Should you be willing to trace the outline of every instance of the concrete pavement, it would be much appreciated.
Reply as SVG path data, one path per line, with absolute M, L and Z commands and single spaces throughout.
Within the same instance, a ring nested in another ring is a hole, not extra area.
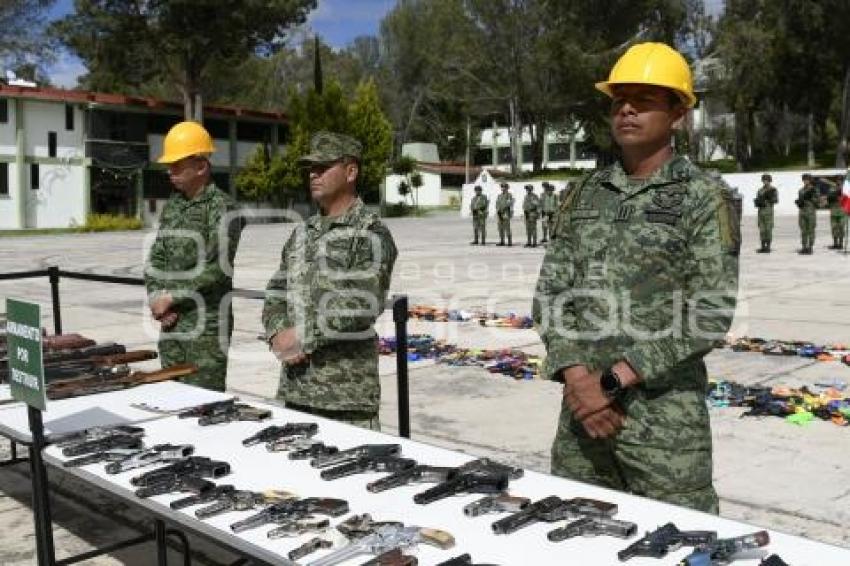
M 845 456 L 850 430 L 820 421 L 798 428 L 777 419 L 739 418 L 740 409 L 711 409 L 715 449 L 715 482 L 722 499 L 722 515 L 850 547 L 849 530 L 850 463 Z M 410 365 L 412 429 L 414 438 L 480 455 L 490 455 L 545 472 L 560 399 L 558 384 L 542 381 L 515 381 L 474 368 L 447 367 L 427 362 Z M 828 215 L 820 214 L 815 256 L 800 256 L 796 217 L 778 217 L 772 255 L 755 254 L 757 235 L 754 217 L 744 218 L 740 300 L 733 328 L 734 335 L 850 343 L 850 302 L 842 288 L 850 278 L 850 256 L 824 249 L 830 243 Z M 391 291 L 409 294 L 412 302 L 457 308 L 527 313 L 544 250 L 471 246 L 471 222 L 450 214 L 424 218 L 387 220 L 400 251 Z M 140 275 L 148 232 L 4 238 L 0 247 L 0 273 L 58 265 L 65 269 L 122 275 Z M 140 288 L 62 280 L 63 328 L 102 340 L 117 340 L 131 347 L 154 347 L 155 328 L 145 332 L 143 294 Z M 850 369 L 842 364 L 719 350 L 708 356 L 710 374 L 742 382 L 798 385 L 836 377 L 850 382 Z M 227 387 L 235 391 L 261 396 L 273 395 L 277 382 L 277 364 L 258 337 L 260 301 L 236 299 L 236 330 Z M 33 549 L 31 516 L 25 497 L 11 495 L 25 490 L 18 470 L 0 469 L 0 520 L 10 544 L 0 547 L 0 563 L 25 564 Z M 292 225 L 260 225 L 247 228 L 237 256 L 236 286 L 261 290 L 276 267 L 281 247 Z M 535 331 L 485 328 L 473 323 L 432 323 L 411 321 L 410 332 L 428 332 L 460 345 L 492 348 L 519 347 L 531 353 L 544 353 Z M 73 502 L 75 512 L 57 516 L 57 523 L 74 536 L 58 538 L 57 546 L 62 552 L 102 542 L 103 529 L 84 526 L 103 516 Z M 39 301 L 45 306 L 45 326 L 49 327 L 50 291 L 46 281 L 0 282 L 0 295 Z M 380 362 L 384 388 L 381 421 L 389 431 L 397 428 L 394 361 L 390 357 Z M 117 556 L 95 560 L 91 564 L 143 564 Z M 392 335 L 392 322 L 387 314 L 380 321 L 381 335 Z M 126 514 L 138 524 L 145 519 L 131 511 Z M 524 233 L 518 221 L 513 234 Z

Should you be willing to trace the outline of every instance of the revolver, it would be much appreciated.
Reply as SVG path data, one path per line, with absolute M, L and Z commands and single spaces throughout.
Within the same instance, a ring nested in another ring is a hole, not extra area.
M 291 440 L 298 438 L 310 438 L 314 436 L 318 433 L 318 425 L 315 423 L 287 423 L 283 426 L 273 425 L 269 426 L 242 441 L 244 446 L 251 446 L 262 443 L 270 443 L 285 438 Z
M 168 481 L 175 475 L 194 475 L 199 477 L 217 479 L 230 473 L 230 465 L 226 462 L 213 460 L 206 457 L 192 456 L 182 460 L 178 461 L 164 467 L 149 471 L 132 478 L 130 481 L 133 486 L 145 486 Z
M 309 564 L 308 566 L 331 566 L 363 554 L 380 555 L 394 549 L 407 549 L 421 543 L 429 544 L 442 549 L 447 549 L 454 546 L 454 538 L 449 532 L 413 526 L 409 527 L 387 526 L 380 526 L 372 533 L 353 541 L 348 545 L 337 550 Z
M 233 511 L 253 510 L 260 506 L 276 503 L 297 498 L 294 494 L 283 491 L 275 491 L 255 492 L 243 490 L 234 490 L 223 494 L 219 497 L 210 505 L 199 509 L 195 511 L 195 516 L 199 519 L 203 520 L 221 514 Z
M 682 546 L 692 546 L 707 545 L 713 543 L 717 538 L 716 532 L 710 531 L 680 531 L 671 521 L 655 530 L 646 533 L 644 537 L 636 541 L 626 548 L 618 552 L 618 560 L 625 561 L 636 556 L 644 556 L 656 558 L 661 558 L 665 556 L 671 551 L 676 550 Z
M 515 513 L 522 510 L 530 504 L 530 498 L 511 496 L 505 493 L 486 496 L 478 500 L 463 507 L 463 513 L 468 517 L 475 517 L 487 514 L 506 513 Z
M 130 470 L 148 466 L 158 463 L 180 461 L 192 455 L 195 448 L 191 445 L 182 445 L 158 444 L 149 449 L 138 452 L 123 460 L 108 463 L 105 467 L 105 472 L 109 474 L 115 474 Z
M 356 460 L 362 457 L 397 456 L 401 453 L 401 445 L 397 444 L 367 444 L 339 451 L 333 454 L 317 456 L 311 460 L 310 465 L 315 468 L 324 468 L 337 465 Z
M 337 525 L 336 529 L 348 539 L 358 539 L 372 533 L 378 528 L 384 526 L 403 527 L 403 523 L 396 521 L 375 521 L 369 513 L 359 515 L 353 515 Z
M 266 536 L 270 539 L 296 537 L 308 533 L 324 532 L 330 525 L 329 519 L 319 519 L 309 516 L 302 518 L 297 518 L 280 522 L 279 526 L 269 531 Z
M 438 467 L 426 465 L 417 465 L 410 468 L 404 469 L 369 483 L 366 487 L 369 492 L 376 493 L 413 483 L 439 483 L 445 481 L 450 473 L 455 468 L 447 467 Z
M 279 523 L 296 518 L 304 518 L 313 514 L 318 514 L 336 517 L 348 512 L 348 504 L 345 500 L 329 498 L 313 498 L 295 499 L 273 504 L 260 512 L 250 517 L 232 524 L 230 528 L 235 533 L 243 532 L 270 523 Z
M 320 472 L 320 477 L 325 480 L 333 480 L 352 475 L 369 472 L 396 472 L 412 468 L 417 465 L 414 459 L 402 458 L 395 456 L 362 456 L 353 461 L 330 468 L 325 469 Z
M 505 492 L 511 480 L 520 478 L 524 473 L 522 469 L 509 466 L 484 458 L 472 461 L 450 471 L 445 481 L 415 495 L 412 500 L 419 504 L 427 504 L 454 495 L 462 493 L 474 493 L 495 494 Z
M 636 534 L 637 530 L 637 525 L 632 522 L 625 521 L 604 517 L 584 517 L 551 531 L 547 535 L 548 540 L 555 542 L 560 542 L 578 536 L 593 537 L 603 535 L 612 536 L 625 539 L 629 538 Z
M 576 498 L 564 500 L 556 496 L 550 496 L 525 506 L 524 509 L 493 523 L 492 528 L 494 534 L 509 534 L 535 523 L 542 521 L 547 522 L 553 522 L 573 517 L 589 516 L 594 517 L 611 517 L 617 513 L 617 505 L 597 500 L 582 498 Z

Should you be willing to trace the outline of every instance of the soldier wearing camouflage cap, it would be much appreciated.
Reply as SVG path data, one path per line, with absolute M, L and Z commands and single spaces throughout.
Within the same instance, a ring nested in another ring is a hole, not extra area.
M 271 350 L 283 363 L 278 395 L 290 408 L 379 430 L 378 412 L 381 394 L 378 376 L 377 337 L 374 327 L 375 320 L 383 311 L 397 253 L 392 235 L 376 215 L 368 211 L 356 192 L 362 148 L 359 142 L 344 134 L 320 132 L 312 137 L 309 153 L 299 160 L 309 172 L 311 198 L 318 204 L 319 212 L 295 228 L 283 248 L 279 269 L 269 282 L 262 318 Z
M 772 178 L 770 174 L 764 173 L 761 178 L 763 186 L 758 189 L 756 196 L 754 200 L 754 204 L 758 210 L 757 217 L 761 245 L 756 253 L 770 253 L 771 249 L 772 235 L 774 224 L 774 207 L 778 202 L 778 190 L 772 184 Z
M 229 306 L 222 311 L 223 304 L 232 289 L 233 263 L 244 223 L 234 200 L 216 186 L 211 177 L 210 157 L 215 151 L 211 136 L 199 123 L 187 121 L 176 124 L 166 135 L 159 163 L 167 165 L 169 178 L 175 190 L 160 214 L 158 232 L 147 259 L 144 276 L 152 316 L 162 324 L 158 347 L 162 367 L 189 362 L 199 368 L 198 372 L 181 381 L 222 392 L 225 388 L 229 346 L 233 323 L 232 313 Z
M 540 208 L 540 199 L 533 191 L 533 185 L 525 184 L 526 194 L 523 200 L 523 209 L 525 221 L 527 240 L 525 247 L 537 247 L 537 224 Z
M 512 246 L 512 240 L 511 221 L 513 214 L 514 199 L 510 192 L 508 183 L 500 182 L 501 191 L 496 201 L 496 209 L 500 242 L 497 246 L 506 246 L 505 241 L 507 238 L 507 246 Z
M 540 199 L 541 203 L 542 223 L 542 229 L 543 233 L 541 243 L 545 243 L 549 240 L 553 227 L 554 216 L 558 206 L 558 198 L 554 192 L 554 185 L 548 182 L 543 183 L 544 192 Z
M 536 288 L 533 309 L 535 322 L 548 352 L 542 374 L 564 383 L 562 407 L 552 451 L 552 473 L 714 513 L 718 512 L 718 499 L 712 483 L 712 435 L 704 397 L 708 379 L 703 357 L 725 339 L 736 305 L 740 232 L 730 190 L 693 165 L 686 157 L 674 155 L 670 140 L 695 102 L 689 65 L 680 54 L 664 44 L 646 43 L 632 46 L 613 67 L 609 80 L 595 85 L 609 96 L 612 137 L 621 150 L 618 162 L 588 175 L 571 191 L 557 213 L 555 238 L 547 249 Z
M 472 216 L 474 235 L 474 240 L 470 245 L 478 245 L 480 236 L 480 245 L 486 245 L 486 224 L 489 206 L 489 200 L 482 192 L 482 187 L 477 184 L 474 188 L 474 194 L 470 204 L 470 211 Z

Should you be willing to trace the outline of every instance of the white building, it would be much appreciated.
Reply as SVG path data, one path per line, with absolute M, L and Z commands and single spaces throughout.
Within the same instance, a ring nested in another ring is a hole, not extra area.
M 155 221 L 171 189 L 164 167 L 156 164 L 164 136 L 170 127 L 182 120 L 182 105 L 155 99 L 91 92 L 7 85 L 0 83 L 0 229 L 61 228 L 85 224 L 88 213 L 118 213 L 141 217 L 149 224 Z M 213 176 L 219 187 L 235 194 L 234 176 L 261 143 L 267 144 L 276 153 L 287 134 L 285 115 L 281 113 L 262 112 L 230 107 L 206 106 L 204 125 L 212 134 L 217 151 L 212 158 Z
M 554 129 L 547 130 L 545 143 L 543 147 L 543 167 L 551 169 L 565 168 L 592 169 L 596 167 L 597 157 L 595 151 L 586 141 L 586 134 L 580 127 L 568 132 Z M 476 165 L 502 171 L 511 171 L 511 149 L 510 128 L 494 123 L 481 131 L 473 161 Z M 533 163 L 531 143 L 531 126 L 525 126 L 522 131 L 520 142 L 522 149 L 522 158 L 521 169 L 525 171 L 533 170 Z

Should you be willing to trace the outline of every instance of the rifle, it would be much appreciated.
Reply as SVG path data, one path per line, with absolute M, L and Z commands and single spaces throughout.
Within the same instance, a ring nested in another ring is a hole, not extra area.
M 439 467 L 424 465 L 417 465 L 394 473 L 369 483 L 366 487 L 369 492 L 376 493 L 399 487 L 413 483 L 439 483 L 445 481 L 454 468 L 448 467 Z
M 126 365 L 123 370 L 113 376 L 94 376 L 88 375 L 75 378 L 55 381 L 47 384 L 47 395 L 49 399 L 54 400 L 119 390 L 139 385 L 172 380 L 191 375 L 197 372 L 197 367 L 192 364 L 180 364 L 150 372 L 138 371 L 131 371 Z
M 50 351 L 44 351 L 42 361 L 44 366 L 65 362 L 90 358 L 94 356 L 102 356 L 126 353 L 126 349 L 123 345 L 119 345 L 114 343 L 106 343 L 108 344 L 90 346 L 77 349 Z M 8 357 L 0 359 L 0 377 L 8 375 L 9 368 L 8 363 Z
M 77 360 L 46 364 L 44 368 L 46 381 L 50 382 L 69 378 L 73 378 L 83 374 L 108 375 L 127 364 L 150 360 L 158 357 L 157 352 L 150 350 L 140 350 L 117 354 L 98 356 Z
M 441 549 L 451 548 L 455 543 L 454 538 L 449 532 L 415 526 L 407 527 L 401 527 L 388 525 L 379 527 L 372 533 L 353 541 L 348 545 L 309 564 L 308 566 L 330 566 L 344 562 L 359 555 L 366 554 L 380 555 L 394 549 L 406 549 L 421 543 L 428 544 Z
M 610 518 L 617 513 L 617 505 L 602 501 L 584 498 L 562 499 L 556 496 L 550 496 L 528 505 L 520 511 L 493 523 L 491 527 L 494 534 L 509 534 L 535 523 L 542 521 L 549 523 L 569 518 L 586 516 Z
M 618 520 L 606 517 L 584 517 L 566 525 L 550 531 L 547 535 L 548 540 L 555 542 L 560 542 L 576 536 L 595 537 L 595 536 L 606 535 L 626 539 L 634 535 L 637 531 L 637 525 L 632 522 Z
M 669 522 L 653 531 L 649 531 L 640 539 L 636 541 L 626 548 L 618 552 L 618 560 L 625 561 L 636 556 L 644 556 L 656 558 L 662 558 L 672 551 L 684 546 L 690 546 L 707 545 L 717 540 L 716 532 L 708 531 L 680 531 L 673 523 Z
M 517 479 L 523 476 L 524 472 L 521 468 L 513 467 L 498 463 L 486 458 L 482 458 L 467 463 L 449 472 L 447 480 L 413 496 L 414 502 L 421 504 L 427 504 L 460 493 L 474 493 L 495 494 L 504 492 L 512 479 Z
M 719 539 L 707 544 L 697 546 L 692 553 L 680 562 L 678 566 L 711 566 L 717 564 L 726 564 L 732 561 L 732 557 L 740 552 L 766 546 L 770 541 L 769 534 L 765 531 L 759 531 L 750 534 L 731 538 Z
M 240 533 L 266 524 L 273 523 L 281 524 L 292 519 L 302 519 L 314 514 L 318 514 L 336 517 L 348 512 L 349 507 L 347 501 L 339 499 L 310 497 L 312 498 L 296 499 L 273 504 L 257 514 L 232 524 L 230 529 L 235 533 Z

